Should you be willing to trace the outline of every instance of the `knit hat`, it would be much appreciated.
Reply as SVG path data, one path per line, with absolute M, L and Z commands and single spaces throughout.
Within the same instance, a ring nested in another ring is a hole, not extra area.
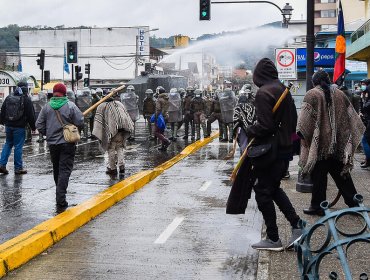
M 61 95 L 66 96 L 67 90 L 66 86 L 65 85 L 61 83 L 56 83 L 58 84 L 55 84 L 53 88 L 53 93 L 55 97 L 56 93 L 63 94 Z
M 23 94 L 27 94 L 28 92 L 28 85 L 27 83 L 22 81 L 23 82 L 20 82 L 16 85 L 20 88 L 21 88 Z

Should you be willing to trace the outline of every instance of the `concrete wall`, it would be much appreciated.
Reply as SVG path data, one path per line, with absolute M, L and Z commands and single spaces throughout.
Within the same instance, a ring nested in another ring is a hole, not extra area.
M 41 75 L 41 71 L 36 63 L 36 56 L 40 49 L 44 49 L 46 54 L 45 63 L 45 70 L 50 70 L 51 80 L 70 80 L 72 77 L 63 71 L 64 59 L 64 49 L 67 41 L 78 41 L 78 63 L 82 69 L 82 73 L 84 73 L 84 65 L 90 62 L 91 68 L 91 73 L 90 78 L 93 80 L 129 80 L 135 77 L 135 57 L 136 49 L 138 49 L 137 53 L 144 59 L 149 60 L 149 26 L 138 27 L 125 27 L 78 29 L 46 30 L 20 31 L 20 51 L 22 58 L 23 71 L 32 74 L 39 80 Z M 139 73 L 144 70 L 144 66 L 139 68 Z M 146 32 L 139 36 L 139 30 Z

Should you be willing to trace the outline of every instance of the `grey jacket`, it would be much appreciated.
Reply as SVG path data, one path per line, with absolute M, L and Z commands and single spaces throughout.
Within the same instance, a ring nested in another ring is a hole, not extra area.
M 62 126 L 58 120 L 55 110 L 51 108 L 52 107 L 48 104 L 43 107 L 40 113 L 36 122 L 36 128 L 42 135 L 46 135 L 46 139 L 49 145 L 54 145 L 67 143 L 64 139 Z M 64 124 L 73 124 L 78 127 L 82 127 L 84 119 L 82 112 L 78 108 L 73 102 L 68 101 L 68 102 L 58 110 L 60 113 Z

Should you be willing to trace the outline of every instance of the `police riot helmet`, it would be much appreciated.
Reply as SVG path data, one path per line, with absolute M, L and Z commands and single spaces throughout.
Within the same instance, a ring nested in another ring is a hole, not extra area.
M 239 91 L 239 95 L 242 96 L 246 96 L 246 91 L 242 89 L 242 90 Z
M 149 97 L 153 96 L 153 90 L 151 89 L 147 89 L 145 92 L 146 96 Z
M 252 90 L 252 88 L 251 84 L 247 83 L 249 84 L 245 84 L 244 86 L 244 90 L 246 90 L 247 89 Z
M 135 90 L 134 86 L 133 85 L 129 85 L 127 88 L 127 92 L 134 92 Z
M 177 93 L 177 91 L 178 93 L 177 88 L 171 88 L 170 91 L 170 93 Z
M 102 96 L 103 92 L 103 91 L 101 88 L 97 88 L 96 91 L 95 91 L 98 96 Z
M 156 94 L 159 94 L 165 92 L 165 90 L 162 86 L 158 86 L 156 89 Z M 160 90 L 163 90 L 163 92 L 160 92 Z
M 194 92 L 195 97 L 202 97 L 202 90 L 198 89 L 197 88 Z

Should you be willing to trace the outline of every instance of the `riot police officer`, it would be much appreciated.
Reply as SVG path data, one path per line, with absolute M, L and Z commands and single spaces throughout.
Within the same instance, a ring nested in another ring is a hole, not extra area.
M 144 100 L 143 101 L 143 116 L 147 123 L 147 126 L 149 134 L 149 139 L 151 140 L 155 139 L 154 132 L 153 134 L 153 129 L 154 129 L 150 120 L 152 115 L 155 113 L 155 107 L 156 107 L 153 90 L 151 89 L 147 89 L 145 92 L 146 96 Z
M 200 140 L 200 127 L 202 127 L 204 137 L 209 137 L 207 136 L 206 125 L 206 116 L 205 118 L 206 105 L 205 101 L 202 97 L 202 92 L 199 88 L 194 91 L 194 97 L 191 102 L 191 110 L 193 113 L 194 124 L 196 133 L 196 140 Z
M 83 112 L 90 108 L 92 103 L 92 98 L 91 91 L 87 88 L 82 90 L 78 90 L 76 96 L 76 104 L 82 113 Z M 90 120 L 92 113 L 90 112 L 89 114 L 84 116 L 83 134 L 84 136 L 80 138 L 83 140 L 87 140 L 89 135 L 88 135 Z
M 235 95 L 235 93 L 230 89 L 232 88 L 226 88 L 222 93 L 221 91 L 219 98 L 221 110 L 224 126 L 224 135 L 223 140 L 226 141 L 233 142 L 233 119 L 234 109 L 236 105 L 237 101 Z
M 31 100 L 34 108 L 35 115 L 35 119 L 37 119 L 39 114 L 40 113 L 42 108 L 47 104 L 47 93 L 43 91 L 40 91 L 38 94 L 34 95 L 31 96 Z M 40 132 L 39 135 L 37 142 L 41 144 L 44 140 L 43 136 Z
M 134 86 L 130 85 L 127 88 L 126 92 L 120 95 L 121 101 L 131 118 L 131 119 L 134 123 L 134 131 L 133 136 L 130 136 L 129 140 L 134 140 L 135 136 L 136 128 L 136 122 L 139 118 L 139 110 L 138 103 L 139 97 L 135 94 L 135 90 Z
M 171 88 L 168 100 L 169 104 L 168 111 L 168 123 L 170 124 L 171 128 L 171 132 L 172 134 L 169 140 L 176 141 L 177 137 L 178 124 L 182 119 L 182 118 L 181 97 L 179 93 L 176 88 Z
M 216 92 L 212 101 L 210 112 L 210 115 L 207 121 L 207 135 L 210 135 L 211 133 L 211 124 L 215 121 L 217 120 L 218 121 L 219 131 L 219 141 L 222 141 L 224 135 L 223 128 L 224 130 L 224 125 L 222 119 L 221 109 L 218 94 L 220 92 Z
M 92 97 L 92 101 L 91 106 L 95 105 L 96 103 L 100 101 L 99 93 L 101 96 L 103 93 L 102 89 L 101 88 L 97 88 L 95 92 L 95 90 L 91 90 Z M 91 138 L 94 139 L 95 139 L 95 136 L 92 135 L 92 133 L 94 125 L 94 120 L 96 112 L 96 109 L 94 109 L 91 114 L 90 121 L 90 130 Z
M 187 140 L 188 139 L 189 131 L 189 124 L 191 127 L 191 139 L 194 140 L 195 138 L 195 129 L 193 119 L 193 113 L 191 109 L 191 101 L 193 97 L 194 91 L 194 90 L 190 85 L 186 90 L 186 95 L 183 101 L 182 107 L 184 116 L 183 120 L 185 127 L 185 134 L 183 138 L 183 139 Z

